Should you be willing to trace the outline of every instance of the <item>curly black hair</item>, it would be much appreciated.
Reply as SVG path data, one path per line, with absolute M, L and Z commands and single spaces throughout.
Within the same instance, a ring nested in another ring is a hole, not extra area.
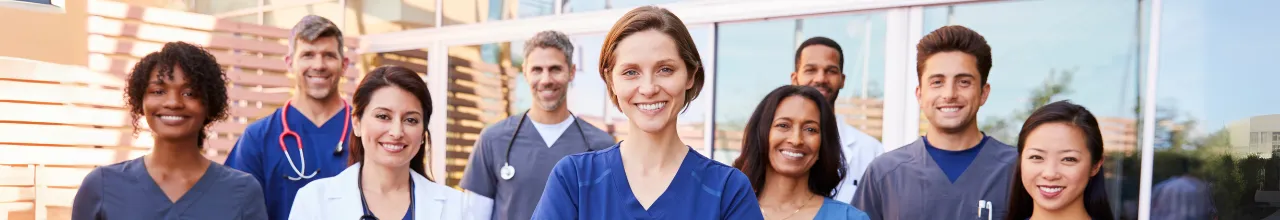
M 151 53 L 143 57 L 133 68 L 128 77 L 124 97 L 126 101 L 126 105 L 131 114 L 135 135 L 138 130 L 138 120 L 143 117 L 142 104 L 146 89 L 150 82 L 151 72 L 158 71 L 158 75 L 164 78 L 173 78 L 174 66 L 182 69 L 190 87 L 206 109 L 206 115 L 202 130 L 208 129 L 213 122 L 222 120 L 228 117 L 228 107 L 227 82 L 225 74 L 217 62 L 214 56 L 199 46 L 179 41 L 166 43 L 160 51 Z M 204 141 L 207 137 L 207 132 L 200 132 L 197 147 L 203 148 Z

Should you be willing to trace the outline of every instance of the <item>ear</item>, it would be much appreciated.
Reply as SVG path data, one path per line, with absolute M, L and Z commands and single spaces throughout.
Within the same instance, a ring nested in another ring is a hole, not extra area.
M 839 80 L 837 80 L 837 90 L 843 89 L 845 86 L 846 75 L 843 73 L 841 73 L 840 76 Z
M 691 75 L 687 78 L 690 80 L 687 80 L 685 88 L 684 88 L 686 91 L 693 88 L 695 81 L 693 76 Z M 695 70 L 687 73 L 689 74 L 696 74 L 698 70 L 700 70 L 701 67 L 696 67 L 692 70 Z M 684 101 L 688 101 L 690 100 L 686 100 Z
M 347 70 L 347 69 L 351 63 L 349 58 L 345 57 L 343 57 L 342 60 L 342 67 L 340 68 L 341 72 L 339 72 L 339 75 L 345 75 Z
M 568 82 L 572 82 L 575 79 L 576 75 L 576 65 L 574 64 L 569 64 L 568 67 L 569 68 L 565 71 L 568 71 Z
M 796 72 L 792 72 L 790 76 L 791 84 L 792 85 L 799 85 L 798 78 L 798 73 Z
M 361 123 L 361 119 L 358 117 L 352 117 L 351 122 L 352 120 L 352 130 L 351 132 L 357 137 L 361 137 L 360 127 Z
M 288 70 L 292 69 L 293 63 L 292 54 L 288 54 L 290 55 L 285 55 L 284 58 L 286 65 L 286 70 Z
M 922 98 L 921 100 L 922 96 L 921 90 L 922 92 L 920 85 L 917 85 L 916 89 L 915 87 L 915 97 L 917 98 L 917 102 L 919 103 L 923 103 Z M 985 100 L 985 95 L 983 99 Z
M 989 83 L 983 84 L 981 98 L 979 105 L 980 104 L 979 106 L 985 105 L 985 103 L 988 99 L 990 92 L 991 87 Z
M 1104 156 L 1103 158 L 1099 159 L 1099 160 L 1096 165 L 1093 166 L 1090 176 L 1096 176 L 1097 174 L 1101 169 L 1103 164 L 1105 164 L 1106 160 Z

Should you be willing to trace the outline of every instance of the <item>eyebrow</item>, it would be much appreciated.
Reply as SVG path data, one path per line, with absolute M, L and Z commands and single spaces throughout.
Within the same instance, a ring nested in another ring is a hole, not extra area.
M 384 107 L 375 107 L 375 110 L 383 110 L 381 111 L 395 112 L 385 107 Z M 423 114 L 417 111 L 409 111 L 404 113 L 405 114 L 414 114 L 421 115 Z
M 1061 150 L 1057 152 L 1059 153 L 1076 152 L 1080 152 L 1079 150 L 1073 149 L 1067 149 L 1065 150 Z M 1048 151 L 1042 149 L 1036 148 L 1030 148 L 1030 147 L 1026 149 L 1028 150 L 1035 151 L 1043 153 Z

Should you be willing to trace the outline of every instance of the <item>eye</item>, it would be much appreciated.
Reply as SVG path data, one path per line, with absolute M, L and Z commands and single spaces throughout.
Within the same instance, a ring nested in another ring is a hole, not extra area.
M 386 114 L 385 114 L 380 113 L 375 115 L 375 118 L 382 120 L 390 120 L 390 116 Z
M 621 74 L 621 75 L 626 76 L 634 76 L 639 74 L 639 72 L 635 70 L 629 69 L 628 70 L 624 70 Z
M 674 71 L 674 69 L 669 67 L 664 67 L 659 70 L 662 73 L 673 73 Z
M 1029 158 L 1028 159 L 1037 161 L 1042 160 L 1044 160 L 1042 159 L 1044 158 L 1039 155 L 1031 155 L 1027 157 Z
M 942 81 L 940 80 L 931 80 L 930 83 L 930 85 L 935 86 L 940 86 L 942 85 Z
M 973 80 L 964 79 L 966 80 L 960 80 L 960 85 L 963 86 L 967 86 L 971 85 L 971 81 Z
M 157 95 L 163 95 L 165 93 L 164 90 L 160 89 L 152 89 L 148 91 L 148 94 Z
M 181 94 L 184 96 L 187 97 L 194 97 L 196 96 L 194 92 L 185 92 Z
M 1062 159 L 1062 161 L 1067 162 L 1075 163 L 1080 161 L 1075 157 L 1066 157 Z
M 790 128 L 790 125 L 786 123 L 778 123 L 774 125 L 774 127 L 784 129 L 786 129 Z
M 809 127 L 805 129 L 807 133 L 808 132 L 813 133 L 815 134 L 818 134 L 819 132 L 820 131 L 816 128 L 813 127 Z
M 419 123 L 419 119 L 415 118 L 408 118 L 404 121 L 410 124 L 415 125 Z

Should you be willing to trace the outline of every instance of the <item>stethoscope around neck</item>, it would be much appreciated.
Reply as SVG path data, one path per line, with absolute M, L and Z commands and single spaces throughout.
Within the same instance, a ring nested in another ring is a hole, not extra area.
M 360 197 L 362 205 L 363 210 L 363 214 L 360 218 L 360 220 L 380 220 L 372 212 L 368 205 L 367 201 L 364 195 L 363 188 L 363 166 L 358 170 L 357 185 L 358 189 L 360 193 Z M 416 207 L 415 209 L 416 197 L 414 192 L 415 188 L 413 179 L 412 175 L 409 179 L 409 188 L 410 202 L 408 210 L 410 219 L 416 219 Z
M 303 149 L 303 142 L 299 134 L 290 129 L 287 118 L 288 112 L 292 101 L 287 101 L 282 108 L 281 113 L 281 122 L 283 127 L 283 131 L 278 138 L 280 147 L 290 166 L 297 177 L 285 175 L 285 179 L 296 181 L 314 178 L 318 173 L 319 167 L 309 174 L 303 173 L 306 169 L 305 152 Z M 342 153 L 344 144 L 345 143 L 350 126 L 351 115 L 350 114 L 351 106 L 347 104 L 344 99 L 343 104 L 345 111 L 341 113 L 344 119 L 342 133 L 340 133 L 339 141 L 334 151 L 334 155 L 339 155 Z M 299 151 L 299 155 L 301 162 L 301 169 L 294 165 L 293 161 L 288 151 L 285 141 L 285 136 L 292 136 L 297 144 Z
M 517 138 L 523 125 L 528 116 L 528 110 L 522 116 L 510 139 L 505 151 L 504 162 L 503 166 L 499 170 L 500 177 L 504 180 L 511 180 L 515 174 L 515 168 L 509 164 L 510 160 L 510 155 L 514 142 Z M 573 121 L 573 126 L 576 126 L 585 147 L 589 151 L 593 151 L 590 146 L 590 142 L 588 142 L 584 132 L 576 117 L 570 111 L 570 117 Z

